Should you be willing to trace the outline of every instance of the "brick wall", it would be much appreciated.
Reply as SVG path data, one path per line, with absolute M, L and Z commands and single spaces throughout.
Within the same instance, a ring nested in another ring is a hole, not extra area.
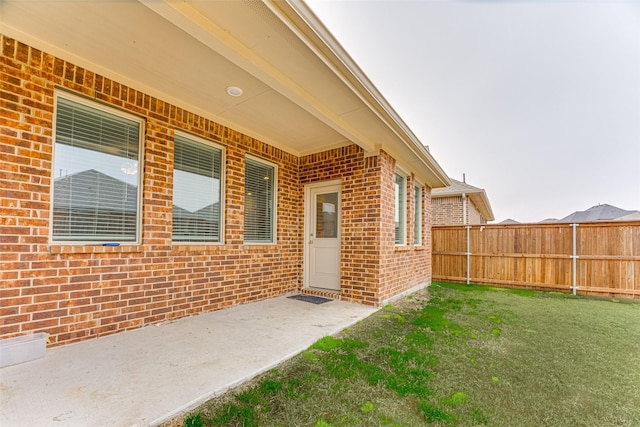
M 432 200 L 433 220 L 432 225 L 453 225 L 476 224 L 485 224 L 486 220 L 481 215 L 474 203 L 469 199 L 467 199 L 467 220 L 465 224 L 464 217 L 463 200 L 461 196 L 453 196 L 451 197 L 445 197 L 435 198 Z
M 467 210 L 467 218 L 469 218 L 469 224 L 485 224 L 488 222 L 482 216 L 482 215 L 476 206 L 473 202 L 470 202 L 468 207 Z
M 432 208 L 433 212 L 432 219 L 432 225 L 463 225 L 463 217 L 462 196 L 456 196 L 454 197 L 445 197 L 432 199 Z
M 312 182 L 342 179 L 341 200 L 341 299 L 348 301 L 358 302 L 374 305 L 378 305 L 377 288 L 380 278 L 380 227 L 379 223 L 380 211 L 380 172 L 377 157 L 365 157 L 362 149 L 354 145 L 348 147 L 340 148 L 326 152 L 302 157 L 300 164 L 300 182 L 304 185 Z
M 382 152 L 379 156 L 365 157 L 361 149 L 354 145 L 300 158 L 180 108 L 11 39 L 1 37 L 0 70 L 0 338 L 40 331 L 50 332 L 52 345 L 74 342 L 186 316 L 285 294 L 302 287 L 302 243 L 304 184 L 335 179 L 342 180 L 342 270 L 341 299 L 375 305 L 401 291 L 430 279 L 430 208 L 429 189 L 423 190 L 423 247 L 394 247 L 394 159 Z M 54 92 L 57 87 L 145 118 L 141 244 L 115 247 L 49 244 L 51 205 Z M 171 244 L 171 222 L 173 191 L 173 139 L 177 128 L 223 145 L 226 149 L 224 222 L 224 245 Z M 244 245 L 244 165 L 247 152 L 278 165 L 277 245 Z M 413 180 L 408 180 L 408 238 L 413 240 Z
M 482 216 L 477 208 L 475 204 L 470 201 L 469 200 L 467 211 L 468 224 L 486 224 L 487 222 Z
M 355 145 L 301 158 L 300 166 L 301 184 L 336 179 L 342 179 L 341 270 L 341 299 L 378 306 L 387 299 L 413 287 L 431 281 L 431 200 L 429 187 L 423 188 L 421 201 L 423 214 L 422 245 L 414 246 L 414 190 L 415 182 L 413 176 L 408 177 L 406 185 L 407 214 L 407 245 L 395 246 L 395 160 L 384 151 L 378 156 L 365 158 L 362 150 Z
M 298 178 L 298 158 L 206 119 L 5 37 L 2 41 L 0 121 L 0 151 L 2 158 L 0 165 L 0 250 L 2 257 L 0 276 L 0 337 L 42 330 L 50 333 L 53 344 L 77 341 L 193 314 L 280 295 L 298 289 L 301 265 L 300 244 L 301 193 Z M 118 247 L 49 245 L 49 231 L 52 173 L 52 130 L 55 86 L 145 117 L 142 244 Z M 225 245 L 171 245 L 171 230 L 173 155 L 173 140 L 176 127 L 224 145 L 226 149 Z M 278 164 L 278 245 L 243 245 L 244 158 L 247 152 Z
M 431 223 L 430 193 L 429 187 L 423 188 L 423 224 L 428 224 L 422 228 L 422 245 L 414 246 L 414 189 L 415 181 L 413 176 L 407 177 L 406 194 L 407 207 L 406 230 L 406 245 L 395 245 L 395 177 L 396 173 L 395 160 L 383 151 L 380 156 L 382 211 L 380 222 L 381 232 L 381 254 L 380 287 L 378 294 L 378 304 L 392 297 L 417 285 L 431 282 L 431 232 L 429 224 Z

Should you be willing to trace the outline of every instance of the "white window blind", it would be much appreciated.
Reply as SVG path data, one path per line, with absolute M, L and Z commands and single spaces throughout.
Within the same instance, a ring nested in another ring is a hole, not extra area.
M 275 196 L 275 167 L 271 165 L 250 158 L 246 158 L 245 179 L 245 198 L 244 221 L 244 241 L 248 243 L 274 243 Z
M 422 190 L 420 186 L 415 186 L 414 191 L 414 207 L 415 205 L 414 214 L 414 245 L 422 245 Z
M 406 190 L 405 177 L 397 173 L 395 181 L 395 244 L 402 245 L 406 243 Z
M 59 96 L 57 102 L 54 162 L 54 179 L 52 241 L 129 242 L 137 240 L 138 209 L 139 188 L 138 179 L 142 120 L 129 118 Z
M 174 163 L 173 230 L 173 241 L 180 242 L 221 242 L 221 183 L 222 149 L 176 134 L 175 139 Z

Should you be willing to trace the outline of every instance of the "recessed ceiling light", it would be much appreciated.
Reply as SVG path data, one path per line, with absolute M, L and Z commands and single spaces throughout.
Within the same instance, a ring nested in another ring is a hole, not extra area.
M 238 97 L 242 95 L 243 94 L 243 90 L 239 87 L 235 86 L 229 86 L 226 88 L 226 92 L 231 96 Z

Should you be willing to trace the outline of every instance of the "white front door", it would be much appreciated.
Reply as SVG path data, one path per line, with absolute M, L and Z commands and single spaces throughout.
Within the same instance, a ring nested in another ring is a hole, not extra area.
M 340 183 L 335 181 L 329 183 L 311 184 L 306 187 L 305 202 L 305 287 L 320 288 L 340 291 Z

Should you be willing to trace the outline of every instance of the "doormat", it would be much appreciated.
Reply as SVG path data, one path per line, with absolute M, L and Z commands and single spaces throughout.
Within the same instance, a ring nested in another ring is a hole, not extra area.
M 288 298 L 298 300 L 315 304 L 322 304 L 333 300 L 330 299 L 316 296 L 299 294 L 287 297 Z

